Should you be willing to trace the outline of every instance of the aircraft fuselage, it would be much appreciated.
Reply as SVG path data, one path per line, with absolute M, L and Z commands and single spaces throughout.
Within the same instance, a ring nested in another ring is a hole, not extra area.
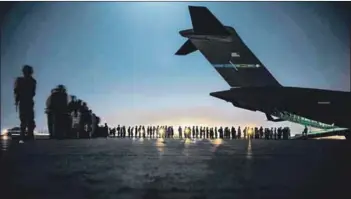
M 229 90 L 210 93 L 210 95 L 232 103 L 234 106 L 247 109 L 254 111 L 260 111 L 266 113 L 271 113 L 275 111 L 284 111 L 313 120 L 322 122 L 326 124 L 333 124 L 340 127 L 351 128 L 350 122 L 351 120 L 350 114 L 351 110 L 350 106 L 351 98 L 350 92 L 330 91 L 326 90 L 291 87 L 243 87 L 241 88 L 233 88 Z

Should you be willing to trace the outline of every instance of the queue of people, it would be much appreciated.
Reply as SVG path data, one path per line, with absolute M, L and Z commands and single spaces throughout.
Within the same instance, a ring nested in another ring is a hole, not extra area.
M 51 90 L 51 93 L 46 102 L 46 110 L 48 125 L 48 129 L 50 138 L 56 138 L 60 139 L 65 138 L 80 138 L 98 136 L 101 131 L 99 127 L 100 119 L 88 106 L 87 103 L 73 95 L 69 96 L 64 85 L 58 85 L 57 87 Z
M 291 135 L 290 134 L 290 127 L 268 128 L 263 129 L 263 127 L 258 128 L 256 127 L 254 128 L 246 127 L 242 130 L 240 126 L 236 129 L 235 127 L 213 127 L 193 126 L 191 127 L 187 126 L 183 128 L 179 126 L 176 132 L 173 126 L 127 126 L 129 127 L 119 125 L 116 127 L 108 128 L 108 134 L 112 137 L 118 137 L 123 138 L 127 137 L 132 138 L 132 137 L 143 138 L 198 138 L 214 139 L 216 138 L 225 139 L 261 139 L 272 140 L 289 139 Z
M 145 128 L 145 126 L 131 126 L 127 127 L 118 125 L 116 128 L 109 128 L 106 122 L 103 126 L 99 126 L 100 122 L 100 118 L 88 107 L 87 103 L 73 95 L 69 96 L 64 85 L 59 85 L 50 91 L 51 93 L 46 102 L 46 110 L 48 126 L 48 130 L 51 138 L 71 138 L 94 137 L 105 137 L 109 136 L 120 137 L 156 137 L 171 138 L 175 137 L 184 138 L 195 138 L 248 139 L 289 139 L 291 130 L 287 127 L 283 128 L 253 128 L 245 127 L 242 131 L 241 127 L 236 128 L 232 127 L 205 127 L 201 126 L 185 127 L 179 127 L 176 131 L 178 135 L 175 136 L 175 131 L 173 126 L 149 126 Z M 14 87 L 14 91 L 16 111 L 19 111 L 21 135 L 20 144 L 25 138 L 32 139 L 34 138 L 35 121 L 34 116 L 34 97 L 36 93 L 36 81 L 33 77 L 33 68 L 26 64 L 22 69 L 23 76 L 17 78 Z M 307 134 L 307 129 L 305 126 L 304 135 Z

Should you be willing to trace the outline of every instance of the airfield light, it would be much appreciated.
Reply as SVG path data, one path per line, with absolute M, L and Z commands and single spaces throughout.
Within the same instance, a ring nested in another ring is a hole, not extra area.
M 251 128 L 248 128 L 248 135 L 251 136 L 252 134 L 253 133 Z
M 6 140 L 10 139 L 9 138 L 7 134 L 6 134 L 2 136 L 1 139 Z
M 186 128 L 185 131 L 186 134 L 190 133 L 190 132 L 189 128 Z
M 186 136 L 189 137 L 190 137 L 190 128 L 186 128 L 185 131 Z
M 159 130 L 159 134 L 161 135 L 165 134 L 163 133 L 165 132 L 163 128 L 160 128 Z
M 4 129 L 1 131 L 1 135 L 7 135 L 8 134 L 8 130 L 7 129 Z

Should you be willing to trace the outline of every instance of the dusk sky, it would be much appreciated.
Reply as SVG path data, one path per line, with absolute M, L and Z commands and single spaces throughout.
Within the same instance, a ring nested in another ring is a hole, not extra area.
M 230 103 L 209 96 L 210 92 L 229 89 L 229 86 L 198 51 L 187 56 L 179 56 L 173 55 L 186 40 L 178 34 L 180 30 L 192 28 L 187 5 L 207 6 L 223 24 L 234 27 L 247 45 L 282 85 L 287 86 L 306 87 L 346 91 L 350 91 L 350 29 L 346 25 L 347 21 L 326 3 L 260 2 L 227 2 L 213 3 L 183 2 L 179 3 L 109 2 L 38 2 L 17 4 L 7 15 L 1 28 L 1 128 L 19 126 L 19 120 L 14 106 L 13 85 L 15 78 L 20 75 L 22 66 L 27 63 L 35 68 L 34 76 L 38 82 L 35 109 L 37 130 L 46 129 L 45 102 L 52 88 L 63 83 L 69 92 L 86 101 L 91 109 L 106 122 L 111 125 L 157 124 L 182 125 L 194 124 L 217 125 L 236 125 L 291 126 L 293 134 L 301 132 L 302 126 L 290 123 L 267 123 L 264 113 L 248 111 L 233 107 Z

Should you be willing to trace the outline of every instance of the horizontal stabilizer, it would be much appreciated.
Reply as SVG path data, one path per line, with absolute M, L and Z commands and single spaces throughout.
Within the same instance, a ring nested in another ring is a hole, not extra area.
M 191 17 L 193 28 L 195 34 L 204 35 L 221 35 L 225 36 L 230 34 L 228 32 L 226 29 L 222 24 L 206 7 L 190 6 L 189 5 L 189 9 Z
M 192 43 L 190 40 L 187 40 L 180 48 L 175 54 L 178 55 L 186 55 L 191 53 L 197 50 L 197 49 Z

